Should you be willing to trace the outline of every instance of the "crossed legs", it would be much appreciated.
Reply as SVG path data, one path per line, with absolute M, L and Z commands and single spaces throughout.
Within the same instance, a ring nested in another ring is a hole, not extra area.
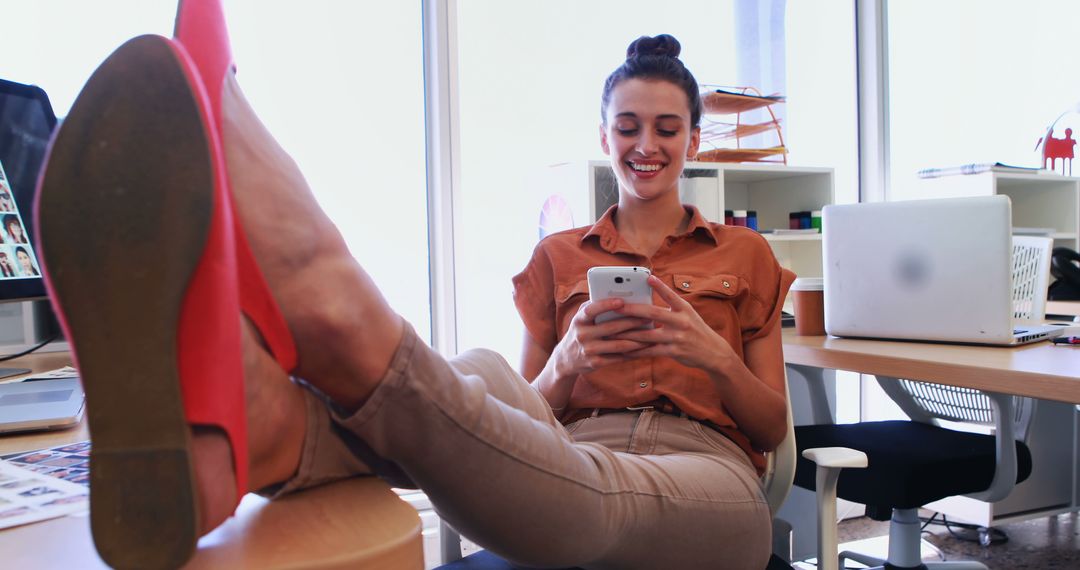
M 496 354 L 478 350 L 447 361 L 423 344 L 387 303 L 317 204 L 295 164 L 266 131 L 230 77 L 225 89 L 223 142 L 235 203 L 255 256 L 295 338 L 300 358 L 296 373 L 329 398 L 331 405 L 320 407 L 275 364 L 251 326 L 242 326 L 251 490 L 294 481 L 317 482 L 339 475 L 368 472 L 361 462 L 328 454 L 333 470 L 314 459 L 313 442 L 333 440 L 334 429 L 343 429 L 426 491 L 441 514 L 474 540 L 512 559 L 531 565 L 581 565 L 591 567 L 764 567 L 769 541 L 769 515 L 752 465 L 734 444 L 689 419 L 651 414 L 616 414 L 584 421 L 573 437 L 555 421 L 542 398 Z M 203 534 L 227 518 L 235 502 L 228 439 L 212 429 L 194 428 L 192 453 Z M 99 261 L 105 271 L 113 258 L 106 252 Z M 349 445 L 330 446 L 341 455 L 350 453 Z
M 471 351 L 447 361 L 423 344 L 390 308 L 363 269 L 346 250 L 336 229 L 317 205 L 296 166 L 263 127 L 233 81 L 227 85 L 225 146 L 237 203 L 255 254 L 297 340 L 303 377 L 333 402 L 324 410 L 308 408 L 308 439 L 333 440 L 341 429 L 426 492 L 441 515 L 468 536 L 508 558 L 530 565 L 609 567 L 715 567 L 720 560 L 730 567 L 763 567 L 769 544 L 769 516 L 754 469 L 734 443 L 688 419 L 653 414 L 603 416 L 575 425 L 577 441 L 554 418 L 544 399 L 495 352 Z M 345 476 L 349 459 L 329 455 L 300 467 L 297 458 L 315 455 L 308 444 L 273 463 L 292 466 L 274 474 L 322 482 L 321 470 Z M 310 420 L 310 413 L 333 415 L 333 422 Z M 352 460 L 357 473 L 368 473 L 364 463 Z M 252 425 L 253 441 L 262 430 Z M 288 404 L 301 413 L 300 403 Z

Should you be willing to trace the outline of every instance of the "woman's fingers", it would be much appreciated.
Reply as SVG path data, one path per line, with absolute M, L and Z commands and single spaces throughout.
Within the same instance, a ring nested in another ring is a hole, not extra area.
M 684 299 L 677 293 L 669 287 L 660 279 L 654 275 L 650 275 L 647 282 L 666 304 L 673 310 L 679 311 L 693 307 Z
M 652 321 L 648 319 L 637 318 L 625 316 L 601 323 L 595 326 L 595 331 L 599 337 L 607 337 L 628 331 L 647 327 Z
M 597 316 L 605 312 L 620 309 L 626 304 L 622 298 L 612 297 L 593 301 L 586 301 L 578 311 L 577 316 L 584 322 L 592 324 Z

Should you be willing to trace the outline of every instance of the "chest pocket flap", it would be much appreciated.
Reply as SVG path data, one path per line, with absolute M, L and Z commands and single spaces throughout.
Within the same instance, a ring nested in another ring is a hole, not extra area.
M 582 294 L 588 295 L 588 284 L 587 280 L 581 280 L 576 282 L 568 284 L 556 286 L 555 297 L 557 303 L 561 304 L 565 303 L 575 296 L 575 295 Z
M 706 276 L 683 274 L 673 274 L 673 289 L 685 295 L 697 294 L 720 297 L 733 297 L 739 293 L 743 284 L 739 277 L 729 274 L 715 274 Z

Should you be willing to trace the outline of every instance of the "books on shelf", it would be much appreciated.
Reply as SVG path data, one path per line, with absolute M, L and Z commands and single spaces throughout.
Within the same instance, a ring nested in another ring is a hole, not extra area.
M 946 176 L 979 174 L 985 172 L 1022 173 L 1035 173 L 1046 172 L 1045 169 L 1037 167 L 1024 167 L 1004 164 L 999 162 L 992 163 L 974 163 L 950 167 L 922 169 L 917 172 L 918 178 L 934 178 Z

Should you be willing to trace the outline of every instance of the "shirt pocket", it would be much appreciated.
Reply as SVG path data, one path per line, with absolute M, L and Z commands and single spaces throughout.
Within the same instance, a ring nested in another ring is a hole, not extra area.
M 738 331 L 736 303 L 744 288 L 744 281 L 734 274 L 714 274 L 706 276 L 686 274 L 674 274 L 673 279 L 673 286 L 695 309 L 705 322 L 716 331 Z
M 557 285 L 555 291 L 556 319 L 558 326 L 558 338 L 561 339 L 569 327 L 571 320 L 581 306 L 589 297 L 588 280 L 581 280 L 572 283 Z

